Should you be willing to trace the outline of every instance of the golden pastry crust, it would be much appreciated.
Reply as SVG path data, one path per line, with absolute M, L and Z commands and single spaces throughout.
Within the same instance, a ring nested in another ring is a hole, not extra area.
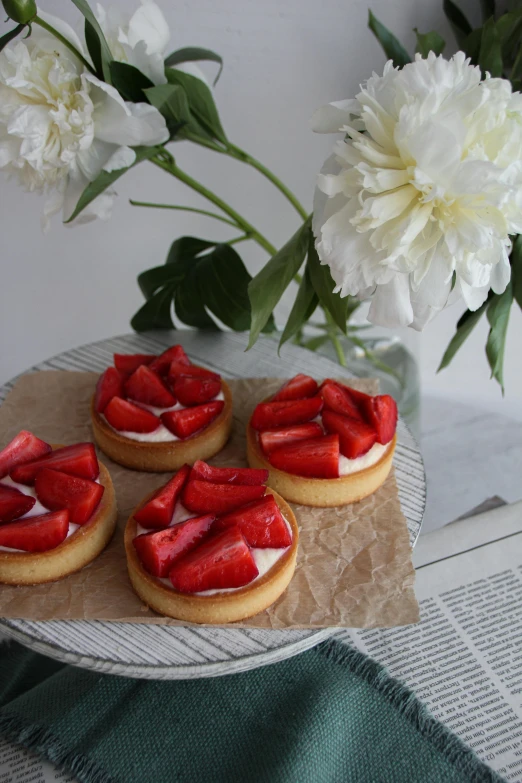
M 82 568 L 96 558 L 108 544 L 116 527 L 117 511 L 115 493 L 109 472 L 103 464 L 99 463 L 100 471 L 99 480 L 105 489 L 100 502 L 92 518 L 58 546 L 45 552 L 0 552 L 0 583 L 14 585 L 33 585 L 55 581 L 66 577 Z
M 211 424 L 200 432 L 185 440 L 161 442 L 152 442 L 136 441 L 125 437 L 111 428 L 94 408 L 94 395 L 91 401 L 91 418 L 95 441 L 101 450 L 114 461 L 128 468 L 149 472 L 174 472 L 186 463 L 192 464 L 198 459 L 207 460 L 219 452 L 225 445 L 230 435 L 232 424 L 232 395 L 229 385 L 222 379 L 221 381 L 225 404 L 223 410 Z
M 299 533 L 295 515 L 286 502 L 274 491 L 267 489 L 274 497 L 283 515 L 291 526 L 292 532 L 292 544 L 282 556 L 267 573 L 253 583 L 229 593 L 223 592 L 208 596 L 203 596 L 184 593 L 175 590 L 147 572 L 142 566 L 132 542 L 136 535 L 137 526 L 133 515 L 127 521 L 125 533 L 125 545 L 129 575 L 133 588 L 140 598 L 152 609 L 158 613 L 191 623 L 222 624 L 234 622 L 251 617 L 266 609 L 278 599 L 290 582 L 295 570 Z M 148 496 L 138 505 L 133 514 L 147 502 Z
M 379 460 L 375 464 L 355 473 L 331 479 L 312 478 L 295 475 L 275 468 L 267 460 L 259 444 L 257 434 L 249 422 L 247 429 L 247 460 L 251 468 L 265 468 L 270 472 L 267 484 L 288 501 L 303 505 L 317 507 L 332 507 L 345 505 L 359 501 L 375 492 L 385 481 L 390 471 L 397 438 L 396 434 Z

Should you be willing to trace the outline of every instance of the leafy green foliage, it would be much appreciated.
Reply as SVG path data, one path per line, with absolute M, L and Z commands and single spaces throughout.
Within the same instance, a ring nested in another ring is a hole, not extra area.
M 486 309 L 488 303 L 485 303 L 477 310 L 473 312 L 468 310 L 462 315 L 457 324 L 456 331 L 445 352 L 437 371 L 439 371 L 448 366 L 455 355 L 469 336 L 482 316 Z
M 310 228 L 310 219 L 308 219 L 287 242 L 267 263 L 249 284 L 248 288 L 252 317 L 248 349 L 253 346 L 270 318 L 273 310 L 291 281 L 298 272 L 305 258 L 308 247 Z
M 185 236 L 173 242 L 165 264 L 148 270 L 139 275 L 138 283 L 147 301 L 131 320 L 131 325 L 138 331 L 156 328 L 172 328 L 172 304 L 179 321 L 198 328 L 218 330 L 220 327 L 212 315 L 219 321 L 235 331 L 247 331 L 250 325 L 250 308 L 248 296 L 248 286 L 252 279 L 237 252 L 230 245 L 211 242 L 194 237 Z M 269 317 L 263 331 L 272 331 L 274 327 L 273 318 Z
M 192 116 L 189 108 L 186 94 L 180 86 L 169 84 L 148 87 L 144 91 L 147 100 L 161 112 L 165 119 L 170 135 L 171 140 L 178 134 L 182 136 L 186 128 L 191 126 L 192 120 Z
M 295 301 L 283 331 L 279 344 L 279 350 L 290 339 L 299 333 L 304 323 L 309 320 L 319 303 L 319 299 L 312 284 L 308 267 L 307 267 L 302 277 L 297 295 Z
M 90 25 L 92 29 L 90 32 L 91 40 L 91 45 L 94 46 L 93 37 L 97 36 L 99 43 L 99 59 L 104 80 L 110 84 L 111 83 L 110 64 L 113 58 L 109 47 L 99 23 L 88 3 L 87 0 L 71 0 L 79 10 Z
M 214 81 L 214 86 L 217 82 L 223 69 L 223 60 L 220 55 L 208 49 L 197 47 L 185 47 L 170 54 L 165 60 L 165 66 L 175 66 L 181 63 L 199 61 L 209 61 L 217 63 L 220 66 L 216 77 Z
M 132 102 L 147 102 L 146 90 L 153 87 L 153 82 L 135 67 L 127 63 L 112 61 L 110 64 L 110 70 L 112 83 L 125 100 Z
M 186 95 L 193 121 L 186 129 L 193 136 L 216 140 L 225 145 L 228 141 L 222 127 L 212 93 L 208 86 L 200 79 L 176 69 L 167 67 L 165 71 L 169 84 L 181 87 Z
M 515 300 L 522 310 L 522 235 L 518 235 L 514 240 L 513 249 L 511 255 L 513 294 Z
M 142 161 L 151 158 L 161 150 L 161 148 L 154 146 L 152 147 L 135 147 L 136 159 L 132 166 L 108 172 L 102 171 L 95 180 L 89 183 L 83 192 L 72 214 L 65 223 L 71 222 L 75 218 L 98 196 L 109 187 L 127 171 Z
M 370 9 L 368 25 L 380 43 L 388 58 L 393 60 L 395 66 L 401 67 L 410 62 L 411 59 L 406 50 L 394 35 L 381 23 L 377 19 Z
M 88 19 L 85 19 L 84 30 L 86 45 L 93 64 L 96 76 L 103 81 L 103 65 L 101 51 L 101 43 L 96 31 Z
M 339 329 L 346 335 L 346 328 L 348 297 L 341 298 L 338 294 L 334 294 L 333 291 L 335 284 L 331 276 L 329 267 L 321 264 L 315 248 L 314 239 L 310 231 L 309 248 L 307 266 L 312 284 L 321 304 L 324 309 L 331 317 Z
M 0 37 L 0 52 L 13 40 L 21 33 L 25 26 L 24 24 L 20 24 Z
M 424 59 L 427 57 L 430 51 L 432 51 L 437 55 L 441 54 L 445 48 L 446 42 L 436 31 L 432 31 L 425 34 L 420 33 L 417 28 L 413 28 L 417 39 L 416 52 L 420 53 Z
M 466 38 L 472 33 L 472 28 L 466 17 L 457 5 L 451 0 L 443 0 L 443 10 L 451 26 L 459 47 L 463 49 Z
M 497 380 L 504 394 L 503 368 L 506 336 L 509 319 L 510 311 L 513 299 L 513 289 L 511 281 L 502 295 L 494 295 L 488 305 L 487 314 L 487 318 L 491 328 L 490 329 L 486 345 L 486 352 L 489 364 L 491 368 L 491 376 Z
M 501 77 L 503 72 L 502 47 L 501 38 L 493 17 L 491 17 L 484 25 L 482 29 L 481 39 L 478 62 L 484 74 L 488 72 L 494 77 Z

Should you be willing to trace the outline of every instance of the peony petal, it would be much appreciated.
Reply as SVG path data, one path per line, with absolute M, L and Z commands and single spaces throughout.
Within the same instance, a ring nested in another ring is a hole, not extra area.
M 374 324 L 388 327 L 407 326 L 412 323 L 414 316 L 410 298 L 410 290 L 407 274 L 397 274 L 386 284 L 377 286 L 368 314 L 368 320 Z
M 38 8 L 38 17 L 51 26 L 66 39 L 87 59 L 91 62 L 89 55 L 77 34 L 75 32 L 68 24 L 58 17 L 55 16 L 41 10 L 40 5 Z M 33 36 L 38 29 L 38 34 L 43 35 L 42 28 L 38 28 L 35 24 L 33 28 Z M 48 33 L 56 44 L 57 40 L 52 34 Z M 67 49 L 68 53 L 72 55 L 71 51 Z
M 107 172 L 128 168 L 134 164 L 136 160 L 136 154 L 134 150 L 127 146 L 123 146 L 116 149 L 107 162 L 103 167 L 103 170 Z
M 145 0 L 141 6 L 133 15 L 129 22 L 127 35 L 130 46 L 135 47 L 137 43 L 141 41 L 145 42 L 147 54 L 151 55 L 158 54 L 163 57 L 170 40 L 170 31 L 164 16 L 160 9 L 153 0 Z
M 341 131 L 345 126 L 349 124 L 351 115 L 360 115 L 360 106 L 357 100 L 353 99 L 343 100 L 344 101 L 333 102 L 317 109 L 310 119 L 310 126 L 313 131 L 317 133 L 336 133 Z

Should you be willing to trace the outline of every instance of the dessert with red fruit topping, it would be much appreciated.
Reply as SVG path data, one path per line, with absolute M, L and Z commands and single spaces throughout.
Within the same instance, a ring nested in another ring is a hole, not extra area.
M 109 542 L 116 524 L 116 504 L 114 490 L 110 476 L 105 466 L 99 463 L 92 443 L 80 443 L 68 446 L 53 446 L 41 440 L 30 432 L 23 430 L 0 451 L 0 583 L 15 585 L 31 585 L 58 580 L 80 569 L 97 557 Z
M 232 421 L 232 398 L 230 388 L 218 373 L 192 364 L 181 345 L 174 345 L 158 356 L 147 354 L 114 354 L 114 366 L 107 368 L 98 380 L 91 405 L 91 417 L 95 439 L 98 445 L 111 459 L 127 467 L 145 471 L 159 472 L 175 470 L 198 459 L 208 459 L 221 450 L 229 437 Z
M 247 427 L 247 459 L 252 468 L 266 468 L 269 472 L 268 484 L 287 500 L 311 506 L 326 507 L 343 505 L 361 500 L 376 491 L 386 479 L 391 467 L 396 441 L 397 405 L 390 395 L 368 395 L 336 380 L 327 379 L 319 386 L 313 378 L 301 374 L 285 383 L 277 393 L 256 406 Z
M 143 500 L 128 520 L 125 533 L 125 544 L 129 574 L 134 590 L 149 607 L 160 613 L 187 622 L 219 624 L 233 622 L 250 617 L 267 608 L 284 592 L 294 573 L 297 553 L 298 531 L 296 519 L 288 504 L 274 491 L 265 487 L 269 471 L 262 469 L 214 467 L 198 459 L 193 466 L 185 465 L 163 486 Z

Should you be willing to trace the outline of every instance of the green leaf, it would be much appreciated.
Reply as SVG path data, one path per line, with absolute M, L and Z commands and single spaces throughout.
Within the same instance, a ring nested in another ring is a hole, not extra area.
M 343 333 L 346 334 L 347 311 L 348 297 L 341 298 L 339 294 L 334 294 L 333 291 L 335 284 L 333 280 L 328 266 L 321 264 L 315 248 L 313 236 L 311 236 L 309 249 L 307 266 L 312 284 L 317 294 L 322 307 L 330 314 L 336 324 Z
M 198 268 L 198 275 L 200 291 L 207 308 L 223 323 L 235 331 L 247 331 L 250 326 L 250 306 L 248 296 L 248 288 L 251 278 L 240 257 L 233 247 L 225 244 L 219 244 L 209 254 L 203 257 Z
M 177 316 L 183 323 L 196 328 L 216 331 L 220 331 L 219 327 L 208 314 L 206 310 L 200 293 L 196 271 L 193 267 L 187 270 L 187 274 L 182 283 L 180 283 L 176 289 L 175 296 L 175 311 Z
M 331 339 L 328 335 L 319 335 L 303 342 L 303 346 L 310 350 L 315 351 Z
M 174 66 L 184 62 L 205 61 L 211 61 L 219 64 L 219 69 L 216 77 L 214 81 L 214 86 L 217 82 L 223 69 L 223 60 L 221 56 L 211 50 L 197 47 L 185 47 L 170 54 L 165 60 L 165 66 Z
M 168 291 L 177 316 L 183 323 L 197 328 L 219 330 L 219 325 L 214 321 L 212 316 L 235 331 L 247 331 L 250 324 L 250 305 L 248 297 L 248 287 L 251 277 L 236 250 L 227 244 L 213 242 L 195 237 L 186 236 L 173 241 L 164 266 L 154 267 L 140 274 L 137 281 L 146 298 L 163 302 L 158 298 L 162 291 Z M 134 318 L 140 317 L 140 329 L 151 328 L 162 328 L 157 324 L 156 309 L 149 309 L 144 306 Z M 270 318 L 266 326 L 267 331 L 275 329 L 274 320 Z
M 315 310 L 319 302 L 318 297 L 311 282 L 308 267 L 306 268 L 300 284 L 296 298 L 280 339 L 279 345 L 279 349 L 300 330 L 303 324 L 307 322 Z
M 490 17 L 494 17 L 495 13 L 495 0 L 480 0 L 483 21 L 486 22 Z
M 411 58 L 405 49 L 395 36 L 381 23 L 377 19 L 369 9 L 369 16 L 368 25 L 380 43 L 388 58 L 393 60 L 395 66 L 401 67 L 410 62 Z
M 449 344 L 443 356 L 437 372 L 448 366 L 457 352 L 469 336 L 485 311 L 488 303 L 484 303 L 478 310 L 473 312 L 468 310 L 462 315 L 457 324 L 456 332 Z
M 484 74 L 487 70 L 493 77 L 501 77 L 503 70 L 502 49 L 500 36 L 497 29 L 493 18 L 491 18 L 483 25 L 479 57 L 479 64 Z
M 64 222 L 69 223 L 75 218 L 99 195 L 109 187 L 127 171 L 142 161 L 151 157 L 160 151 L 161 147 L 135 147 L 136 161 L 132 166 L 109 172 L 102 171 L 95 180 L 89 183 L 83 192 L 71 216 Z
M 171 285 L 161 290 L 148 300 L 133 317 L 131 321 L 131 325 L 134 330 L 138 332 L 145 331 L 152 329 L 175 329 L 171 314 L 172 306 L 172 300 L 174 289 Z
M 469 36 L 472 31 L 472 27 L 463 13 L 456 4 L 451 1 L 453 0 L 443 0 L 443 10 L 451 26 L 458 44 L 461 49 L 463 48 L 467 36 Z
M 227 143 L 226 136 L 222 127 L 212 93 L 208 86 L 201 79 L 172 68 L 166 68 L 165 72 L 169 83 L 182 87 L 186 95 L 191 112 L 209 136 L 225 144 Z
M 101 45 L 97 34 L 91 23 L 85 18 L 84 28 L 84 32 L 87 49 L 91 58 L 97 77 L 103 80 L 103 68 L 101 54 Z
M 0 52 L 15 38 L 21 33 L 25 26 L 24 24 L 20 24 L 16 26 L 16 27 L 9 31 L 0 38 Z
M 156 108 L 161 112 L 165 119 L 172 139 L 184 126 L 190 126 L 192 119 L 185 92 L 180 86 L 169 84 L 153 86 L 144 90 L 147 100 Z
M 477 28 L 470 33 L 466 38 L 461 48 L 471 59 L 472 65 L 478 65 L 482 38 L 482 28 Z
M 417 39 L 416 52 L 420 53 L 424 59 L 427 57 L 430 51 L 432 51 L 437 55 L 442 53 L 446 44 L 445 40 L 435 31 L 429 32 L 425 34 L 419 33 L 418 28 L 413 28 Z
M 72 0 L 72 1 L 92 27 L 98 38 L 99 42 L 101 67 L 104 79 L 107 83 L 111 84 L 110 63 L 113 59 L 111 52 L 99 23 L 86 0 Z
M 522 310 L 522 235 L 517 235 L 514 241 L 513 248 L 511 254 L 511 268 L 513 291 L 514 298 Z
M 306 255 L 310 231 L 310 217 L 288 241 L 265 265 L 249 284 L 248 290 L 251 306 L 251 325 L 249 342 L 247 350 L 254 345 L 263 329 L 269 320 L 275 306 L 301 266 Z
M 138 284 L 142 292 L 146 299 L 151 298 L 157 291 L 168 283 L 175 283 L 183 279 L 183 275 L 176 270 L 171 268 L 167 265 L 157 266 L 141 273 L 137 278 Z
M 522 30 L 522 7 L 517 10 L 503 14 L 496 22 L 496 26 L 502 42 L 502 54 L 504 62 L 509 67 L 511 67 L 515 59 L 517 52 L 520 47 L 520 42 Z
M 135 67 L 127 63 L 112 61 L 110 64 L 110 68 L 112 83 L 125 100 L 137 103 L 142 102 L 147 102 L 147 97 L 144 91 L 150 88 L 154 88 L 153 82 Z
M 503 368 L 505 345 L 511 305 L 513 300 L 513 289 L 511 281 L 502 295 L 494 295 L 490 300 L 487 311 L 487 318 L 491 327 L 489 333 L 486 345 L 486 353 L 491 370 L 491 377 L 496 379 L 500 385 L 504 394 Z

